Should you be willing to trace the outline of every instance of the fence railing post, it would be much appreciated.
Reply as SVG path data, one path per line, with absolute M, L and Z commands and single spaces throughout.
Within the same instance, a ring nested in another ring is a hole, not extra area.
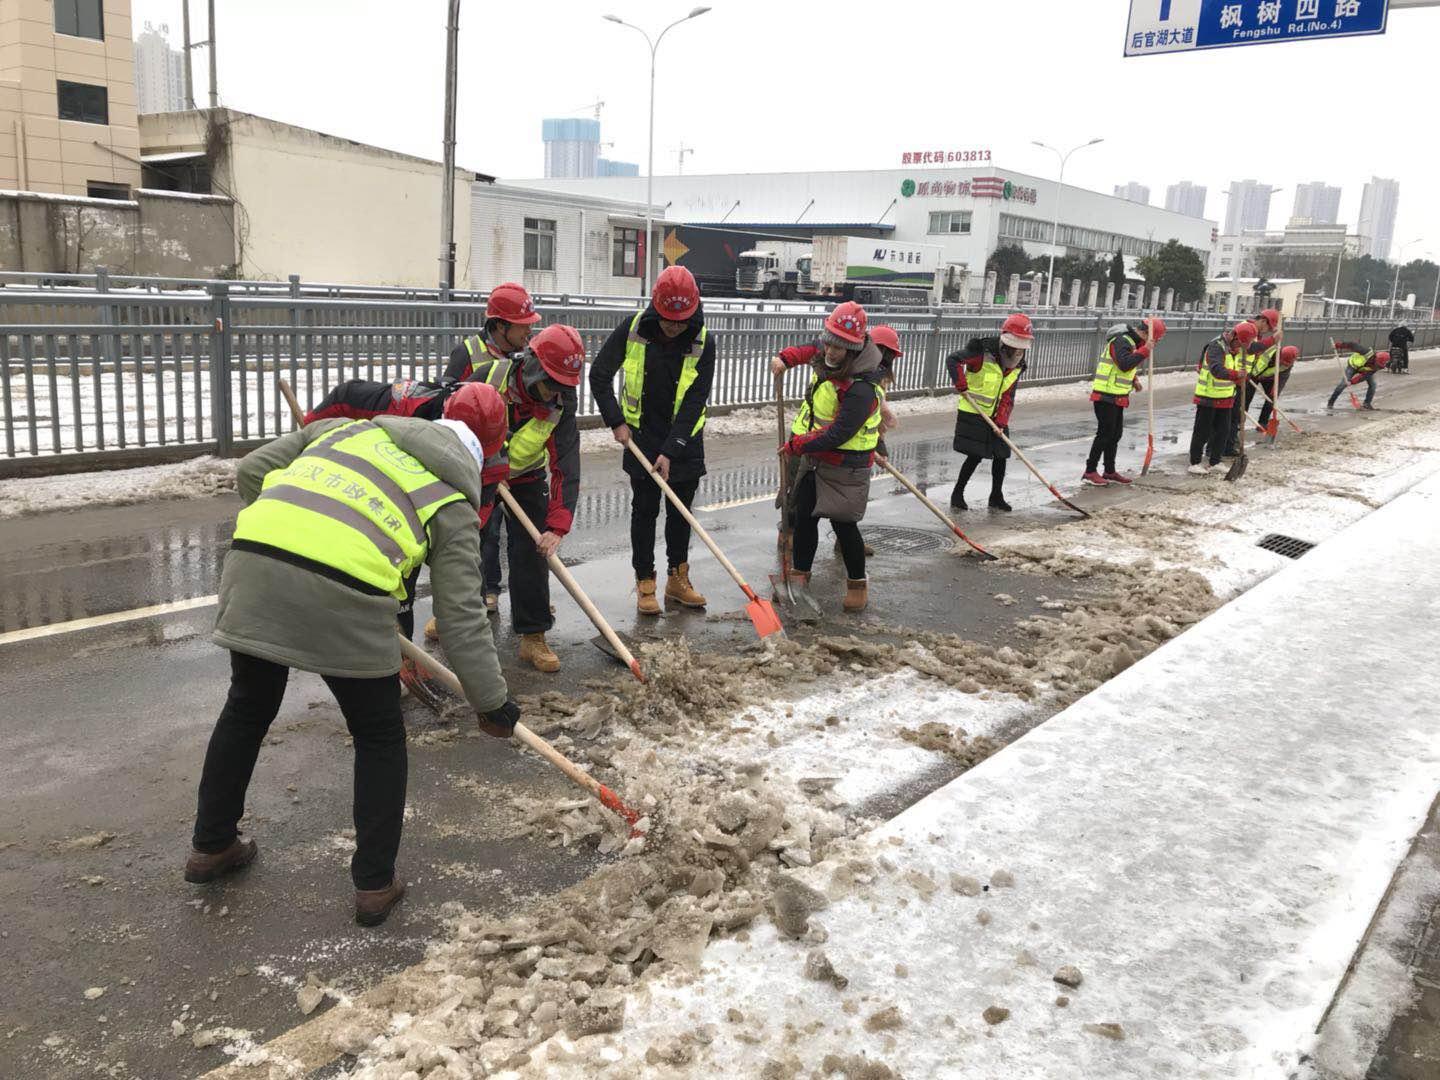
M 230 369 L 231 337 L 229 288 L 227 284 L 218 283 L 211 286 L 212 306 L 211 346 L 210 350 L 211 428 L 215 439 L 217 456 L 229 456 L 233 446 L 233 419 L 231 414 Z
M 931 316 L 931 324 L 926 340 L 924 361 L 926 374 L 925 379 L 925 389 L 933 392 L 939 389 L 941 364 L 940 351 L 940 338 L 943 316 L 937 313 Z
M 117 445 L 123 449 L 127 446 L 125 415 L 123 376 L 120 363 L 120 353 L 114 304 L 107 298 L 110 291 L 110 279 L 107 267 L 98 267 L 94 276 L 94 285 L 96 292 L 108 295 L 99 305 L 100 322 L 106 328 L 101 335 L 99 352 L 114 381 L 116 396 L 116 425 Z M 103 424 L 100 414 L 97 400 L 97 424 Z M 72 363 L 78 363 L 78 358 L 72 356 Z

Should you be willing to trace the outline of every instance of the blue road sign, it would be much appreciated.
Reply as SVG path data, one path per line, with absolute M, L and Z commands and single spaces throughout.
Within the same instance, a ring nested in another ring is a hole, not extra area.
M 1320 38 L 1384 34 L 1389 0 L 1132 0 L 1124 56 L 1132 56 Z

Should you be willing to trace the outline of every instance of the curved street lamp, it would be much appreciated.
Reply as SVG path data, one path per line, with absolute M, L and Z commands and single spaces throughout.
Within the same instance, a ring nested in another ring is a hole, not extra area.
M 651 270 L 653 263 L 651 244 L 653 189 L 654 110 L 655 90 L 655 58 L 659 45 L 669 31 L 679 24 L 699 16 L 711 10 L 709 6 L 696 6 L 684 17 L 668 25 L 653 40 L 645 30 L 612 14 L 604 14 L 603 19 L 633 29 L 644 37 L 651 51 L 650 80 L 649 130 L 647 162 L 647 178 L 645 220 L 644 261 L 644 295 L 648 297 L 651 291 Z
M 1047 288 L 1048 298 L 1052 305 L 1055 299 L 1055 291 L 1053 285 L 1053 275 L 1056 249 L 1058 245 L 1058 222 L 1063 194 L 1063 178 L 1066 164 L 1070 156 L 1077 151 L 1104 141 L 1103 138 L 1096 137 L 1063 153 L 1059 149 L 1037 140 L 1032 140 L 1032 144 L 1055 153 L 1060 162 L 1059 176 L 1057 181 L 1056 204 L 1052 223 L 1051 248 L 1047 273 Z
M 1389 309 L 1389 318 L 1393 321 L 1396 306 L 1399 274 L 1403 261 L 1403 256 L 1405 249 L 1422 242 L 1423 238 L 1416 238 L 1400 246 L 1392 285 L 1392 291 Z

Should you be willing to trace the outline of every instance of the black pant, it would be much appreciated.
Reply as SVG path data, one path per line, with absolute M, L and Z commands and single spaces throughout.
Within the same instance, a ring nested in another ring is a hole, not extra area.
M 819 519 L 813 516 L 816 503 L 816 472 L 809 468 L 798 482 L 794 494 L 795 512 L 792 559 L 794 569 L 801 572 L 810 572 L 819 541 Z M 864 542 L 857 523 L 830 521 L 840 547 L 848 577 L 853 580 L 865 579 L 866 573 Z
M 397 678 L 354 679 L 323 676 L 342 711 L 354 742 L 353 818 L 356 830 L 356 849 L 351 861 L 352 880 L 357 889 L 382 889 L 392 882 L 401 834 L 407 782 L 407 752 Z M 232 678 L 228 696 L 208 744 L 199 789 L 193 845 L 198 852 L 215 853 L 224 850 L 236 840 L 238 823 L 244 813 L 245 797 L 262 742 L 282 703 L 289 671 L 281 664 L 231 651 Z
M 1234 400 L 1235 404 L 1231 411 L 1229 431 L 1227 438 L 1226 453 L 1233 455 L 1238 453 L 1238 443 L 1241 423 L 1248 414 L 1248 410 L 1256 391 L 1254 385 L 1247 381 L 1244 385 L 1243 394 L 1244 409 L 1240 407 L 1241 398 L 1239 389 Z
M 1268 396 L 1264 398 L 1259 415 L 1259 424 L 1262 428 L 1266 426 L 1272 414 L 1272 408 L 1271 399 L 1277 396 L 1273 375 L 1261 380 L 1260 385 Z M 1282 368 L 1279 375 L 1279 389 L 1282 393 L 1290 375 L 1290 369 Z
M 519 634 L 545 633 L 553 626 L 554 620 L 550 610 L 550 575 L 547 561 L 539 552 L 534 541 L 522 525 L 515 519 L 506 505 L 507 552 L 510 577 L 510 604 L 512 629 Z M 547 482 L 539 481 L 516 484 L 510 490 L 520 507 L 543 535 L 549 498 Z
M 979 456 L 967 456 L 963 462 L 951 498 L 952 505 L 956 505 L 963 496 L 964 490 L 983 458 Z M 991 458 L 991 499 L 997 499 L 1002 497 L 1003 482 L 1007 468 L 1007 458 Z
M 664 495 L 659 486 L 649 475 L 630 474 L 632 497 L 630 528 L 632 551 L 632 565 L 637 579 L 653 578 L 655 574 L 654 550 L 656 537 L 656 526 L 662 499 L 666 505 L 665 537 L 668 569 L 672 570 L 687 561 L 691 530 L 689 524 Z M 670 482 L 670 487 L 687 509 L 692 506 L 699 482 L 699 477 L 685 482 Z
M 501 537 L 505 515 L 497 504 L 481 534 L 481 550 L 484 593 L 499 595 L 502 579 L 500 560 Z
M 1202 455 L 1208 447 L 1209 463 L 1213 466 L 1221 463 L 1233 410 L 1197 405 L 1190 447 L 1190 464 L 1201 464 Z
M 1117 450 L 1124 431 L 1125 408 L 1113 402 L 1101 399 L 1092 402 L 1097 424 L 1097 430 L 1086 462 L 1086 472 L 1095 472 L 1103 457 L 1105 472 L 1115 472 Z
M 1376 385 L 1373 372 L 1362 377 L 1367 387 L 1364 404 L 1368 406 L 1372 403 L 1376 390 Z M 1345 392 L 1350 385 L 1349 380 L 1351 376 L 1347 374 L 1333 391 L 1326 407 L 1332 407 L 1341 394 Z

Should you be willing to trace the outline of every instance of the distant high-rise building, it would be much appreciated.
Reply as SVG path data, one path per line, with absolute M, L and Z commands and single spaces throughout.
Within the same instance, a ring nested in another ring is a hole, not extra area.
M 162 24 L 157 27 L 146 21 L 145 28 L 134 40 L 135 84 L 137 113 L 146 114 L 184 111 L 187 107 L 184 83 L 184 62 L 181 50 L 170 46 L 168 39 L 168 25 Z
M 1182 181 L 1167 187 L 1165 208 L 1170 211 L 1197 218 L 1204 218 L 1207 189 L 1204 185 L 1197 185 L 1189 181 Z
M 1225 235 L 1236 235 L 1247 229 L 1263 229 L 1267 227 L 1271 199 L 1274 189 L 1271 185 L 1263 184 L 1251 179 L 1229 184 L 1229 194 L 1223 230 Z
M 1332 225 L 1337 223 L 1342 189 L 1317 181 L 1299 184 L 1296 188 L 1292 210 L 1291 222 L 1296 225 Z
M 1115 196 L 1134 202 L 1148 205 L 1150 197 L 1150 188 L 1137 182 L 1132 181 L 1122 185 L 1115 185 L 1113 192 Z
M 1388 259 L 1393 241 L 1395 220 L 1398 207 L 1399 184 L 1396 180 L 1373 177 L 1371 181 L 1364 186 L 1357 229 L 1361 238 L 1362 254 L 1367 254 L 1379 259 Z
M 542 137 L 545 148 L 545 178 L 587 178 L 599 176 L 639 176 L 638 164 L 606 160 L 599 157 L 600 143 L 600 124 L 598 119 L 572 118 L 559 118 L 542 120 Z

